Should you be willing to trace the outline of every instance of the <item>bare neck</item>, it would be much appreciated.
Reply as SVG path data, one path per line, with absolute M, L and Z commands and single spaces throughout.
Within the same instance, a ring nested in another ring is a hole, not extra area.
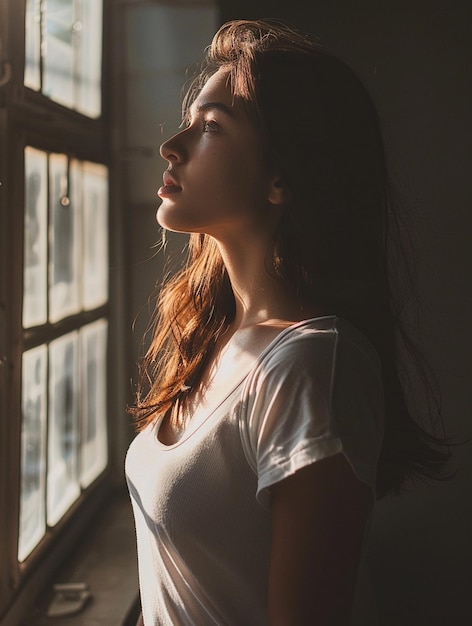
M 233 326 L 235 330 L 259 324 L 270 323 L 289 323 L 298 321 L 321 314 L 321 310 L 314 306 L 306 307 L 298 298 L 292 285 L 283 282 L 269 272 L 268 265 L 270 258 L 267 253 L 271 242 L 266 239 L 248 236 L 243 243 L 237 242 L 218 242 L 219 249 L 230 279 L 235 298 L 236 310 Z

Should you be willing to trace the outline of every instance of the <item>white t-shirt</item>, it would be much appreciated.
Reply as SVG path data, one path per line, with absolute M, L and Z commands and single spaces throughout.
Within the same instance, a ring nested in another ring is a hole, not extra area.
M 323 317 L 298 323 L 282 331 L 259 356 L 254 366 L 216 408 L 194 428 L 190 426 L 175 445 L 164 445 L 157 437 L 159 421 L 145 429 L 131 444 L 126 461 L 126 472 L 136 524 L 141 599 L 145 626 L 211 625 L 264 626 L 267 622 L 267 586 L 271 531 L 269 487 L 307 465 L 340 452 L 345 455 L 359 478 L 375 490 L 376 471 L 383 433 L 383 395 L 379 360 L 375 351 L 366 338 L 345 321 L 335 317 Z

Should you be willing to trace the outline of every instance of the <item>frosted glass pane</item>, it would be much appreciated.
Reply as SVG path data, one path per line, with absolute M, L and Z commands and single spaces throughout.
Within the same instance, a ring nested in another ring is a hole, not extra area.
M 24 286 L 23 309 L 23 327 L 29 327 L 45 323 L 47 319 L 47 181 L 47 154 L 27 146 L 25 150 L 25 203 L 24 226 Z
M 39 90 L 41 86 L 40 71 L 41 35 L 41 27 L 40 20 L 41 4 L 40 0 L 27 0 L 26 4 L 25 25 L 25 64 L 24 83 L 26 86 L 35 90 Z
M 81 408 L 81 467 L 80 478 L 82 487 L 86 487 L 105 469 L 107 462 L 106 387 L 106 357 L 107 335 L 107 322 L 102 319 L 81 329 L 81 376 L 82 384 L 81 395 L 82 399 Z
M 74 204 L 68 194 L 67 159 L 66 155 L 52 154 L 49 161 L 50 189 L 51 231 L 50 271 L 49 275 L 50 285 L 49 295 L 50 299 L 49 318 L 52 323 L 71 314 L 78 312 L 80 307 L 79 296 L 80 278 L 79 274 L 80 248 L 80 226 L 81 206 Z
M 101 112 L 102 25 L 102 0 L 47 0 L 44 20 L 46 27 L 43 32 L 42 52 L 43 56 L 43 94 L 67 107 L 73 108 L 91 117 L 98 117 Z
M 73 81 L 74 69 L 74 0 L 48 0 L 45 18 L 46 25 L 42 47 L 43 55 L 43 93 L 50 98 L 68 107 L 72 107 L 74 103 L 74 85 Z
M 47 518 L 48 524 L 55 525 L 63 515 L 80 494 L 78 478 L 78 443 L 79 439 L 78 404 L 79 400 L 78 385 L 78 332 L 72 332 L 50 343 L 49 404 L 48 453 L 47 492 Z
M 83 163 L 83 210 L 84 214 L 83 239 L 83 305 L 85 309 L 92 309 L 105 303 L 108 298 L 108 186 L 107 169 L 101 165 L 89 163 Z
M 19 561 L 23 561 L 43 537 L 46 531 L 45 516 L 46 425 L 46 406 L 47 386 L 46 382 L 47 364 L 47 350 L 45 345 L 23 353 L 22 370 L 22 417 L 21 440 L 21 480 L 20 513 L 18 554 Z
M 80 4 L 80 20 L 75 24 L 78 36 L 77 83 L 78 98 L 75 107 L 81 112 L 92 117 L 98 117 L 101 112 L 101 74 L 102 52 L 102 0 L 83 0 Z

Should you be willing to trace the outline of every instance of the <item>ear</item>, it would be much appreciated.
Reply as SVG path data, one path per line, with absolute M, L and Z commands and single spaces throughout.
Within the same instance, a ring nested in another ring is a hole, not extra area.
M 269 202 L 274 205 L 282 205 L 288 202 L 290 195 L 290 193 L 284 182 L 280 176 L 275 176 L 270 182 L 269 188 L 268 199 Z

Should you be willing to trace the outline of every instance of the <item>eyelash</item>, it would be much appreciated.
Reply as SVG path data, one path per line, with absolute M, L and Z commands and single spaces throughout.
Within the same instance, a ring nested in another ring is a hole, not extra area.
M 215 120 L 211 119 L 207 120 L 203 119 L 201 124 L 203 132 L 218 132 L 219 128 L 218 124 Z M 190 116 L 186 115 L 182 121 L 182 127 L 188 129 L 192 124 L 192 120 L 191 122 Z
M 217 132 L 218 130 L 218 125 L 216 121 L 212 120 L 203 120 L 202 126 L 203 130 L 203 132 Z

